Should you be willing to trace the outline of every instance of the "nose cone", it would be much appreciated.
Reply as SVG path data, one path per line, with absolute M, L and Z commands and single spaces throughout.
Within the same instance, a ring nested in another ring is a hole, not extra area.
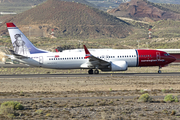
M 168 55 L 168 62 L 171 63 L 177 60 L 176 59 L 175 57 L 170 55 L 169 57 Z

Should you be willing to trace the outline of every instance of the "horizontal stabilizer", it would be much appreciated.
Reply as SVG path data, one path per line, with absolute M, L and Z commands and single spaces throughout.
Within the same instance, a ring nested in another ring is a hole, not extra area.
M 17 54 L 12 50 L 9 50 L 11 54 L 12 54 L 17 58 L 19 59 L 30 58 L 28 57 Z

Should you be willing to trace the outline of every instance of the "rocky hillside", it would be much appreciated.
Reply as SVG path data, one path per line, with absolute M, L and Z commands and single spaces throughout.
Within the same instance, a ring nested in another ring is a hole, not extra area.
M 20 4 L 25 3 L 33 3 L 37 4 L 45 1 L 47 0 L 0 0 L 0 3 L 9 3 L 13 4 L 19 2 Z
M 108 13 L 109 13 L 116 16 L 121 17 L 127 17 L 142 18 L 146 18 L 144 17 L 150 18 L 154 20 L 171 19 L 175 20 L 180 19 L 180 14 L 175 11 L 171 10 L 173 9 L 168 9 L 168 7 L 164 7 L 157 4 L 152 3 L 146 0 L 132 0 L 129 2 L 120 4 L 119 7 L 108 11 Z
M 8 11 L 12 12 L 21 13 L 32 8 L 32 7 L 36 7 L 37 5 L 41 4 L 46 1 L 48 0 L 0 0 L 0 12 L 3 11 Z M 71 1 L 76 2 L 88 5 L 89 6 L 97 8 L 96 7 L 95 5 L 90 3 L 85 0 L 62 0 L 60 1 L 73 2 Z
M 57 37 L 64 37 L 85 38 L 90 38 L 109 37 L 120 38 L 128 36 L 132 31 L 133 27 L 129 25 L 129 24 L 106 13 L 97 9 L 86 6 L 86 5 L 74 2 L 68 2 L 57 0 L 48 0 L 48 1 L 36 7 L 15 16 L 7 20 L 3 23 L 0 25 L 1 34 L 7 34 L 7 30 L 5 27 L 5 23 L 8 22 L 14 22 L 22 31 L 26 31 L 28 35 L 35 36 L 47 36 L 51 33 L 51 29 L 54 29 L 55 35 Z
M 148 0 L 148 1 L 156 3 L 165 3 L 170 4 L 168 3 L 173 4 L 180 4 L 180 1 L 178 0 Z
M 0 12 L 6 11 L 7 12 L 13 12 L 20 13 L 29 9 L 31 9 L 31 8 L 36 6 L 37 5 L 42 3 L 46 1 L 47 0 L 0 0 Z

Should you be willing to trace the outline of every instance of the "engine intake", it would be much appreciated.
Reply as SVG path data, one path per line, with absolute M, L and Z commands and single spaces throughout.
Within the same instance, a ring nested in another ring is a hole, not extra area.
M 113 61 L 115 62 L 111 62 L 111 71 L 126 71 L 128 69 L 128 65 L 126 61 Z

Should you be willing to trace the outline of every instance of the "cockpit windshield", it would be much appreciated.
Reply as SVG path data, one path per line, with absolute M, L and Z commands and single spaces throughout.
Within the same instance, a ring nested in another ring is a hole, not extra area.
M 167 53 L 164 54 L 165 56 L 169 56 L 169 54 Z

